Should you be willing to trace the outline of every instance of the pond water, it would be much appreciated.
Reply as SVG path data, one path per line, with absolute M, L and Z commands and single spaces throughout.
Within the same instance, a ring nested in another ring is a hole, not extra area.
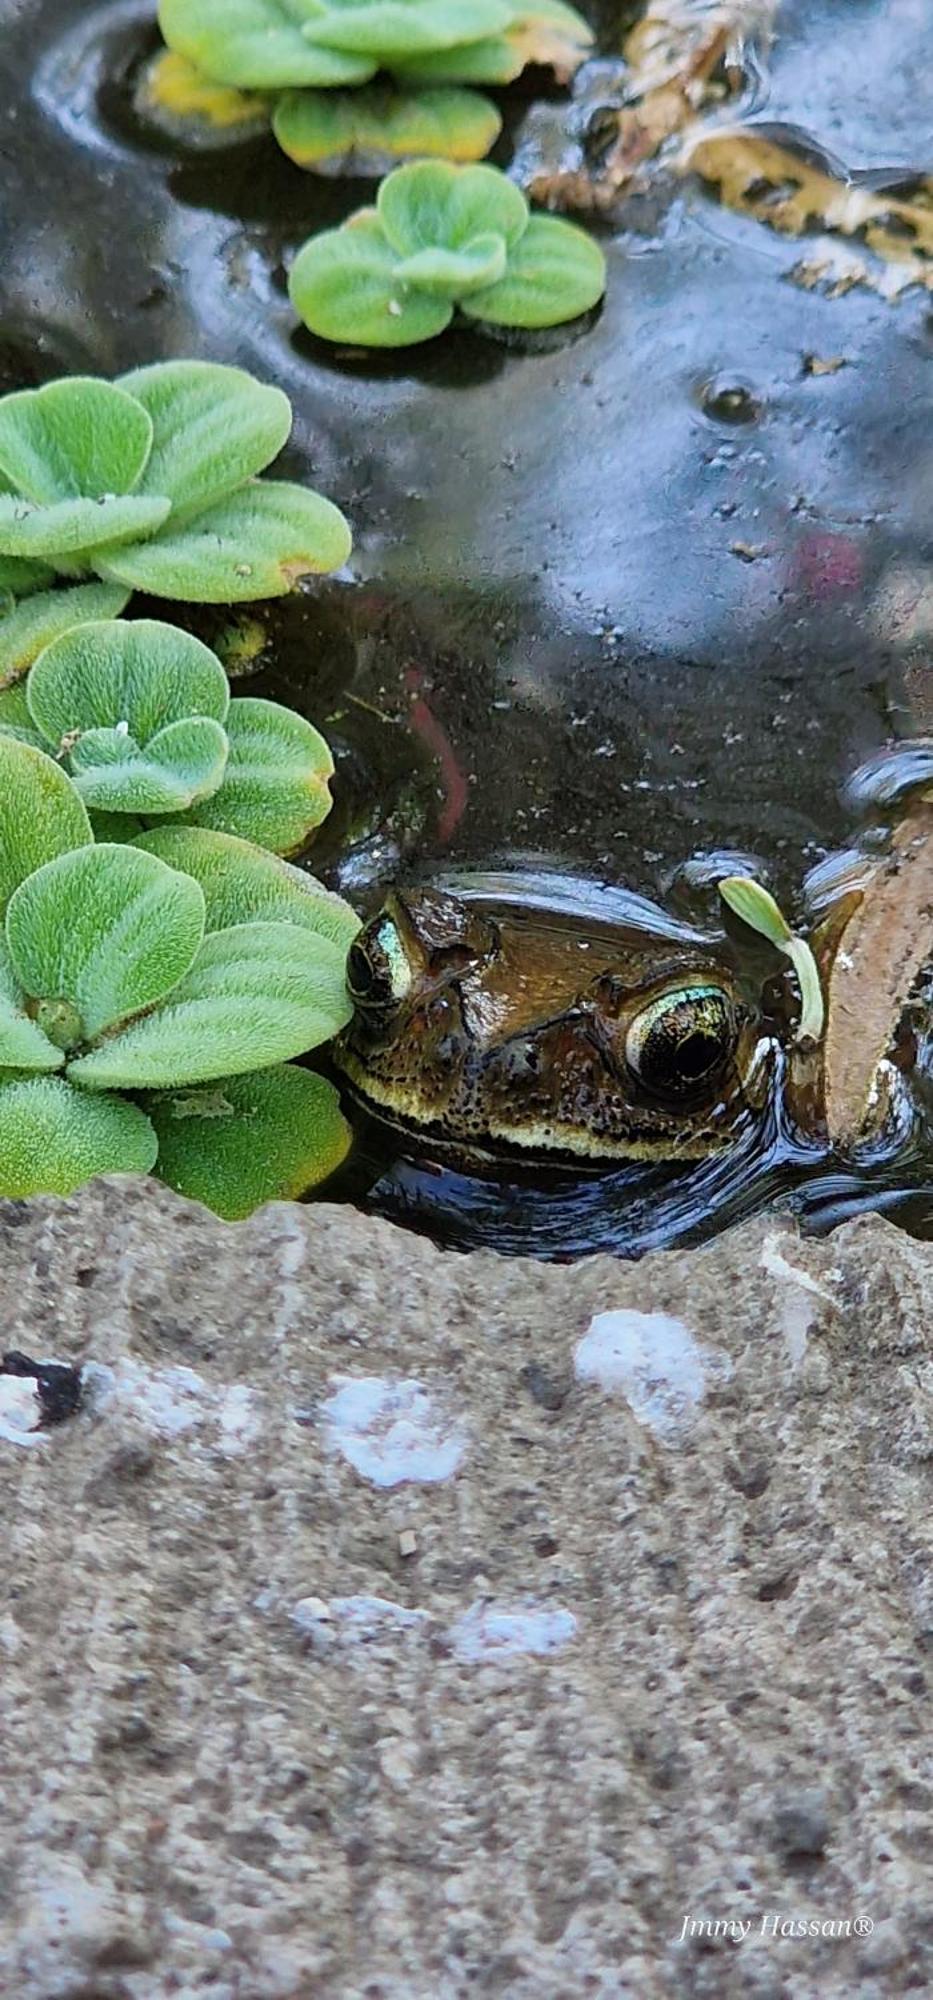
M 665 156 L 595 222 L 610 261 L 607 301 L 592 330 L 549 351 L 520 355 L 469 330 L 391 357 L 349 358 L 297 331 L 284 287 L 287 262 L 310 232 L 351 212 L 372 185 L 304 175 L 266 137 L 211 155 L 180 151 L 141 127 L 132 109 L 132 81 L 157 39 L 147 1 L 0 0 L 5 75 L 0 387 L 80 368 L 108 373 L 175 353 L 241 363 L 287 390 L 297 417 L 283 472 L 312 480 L 348 513 L 356 539 L 350 574 L 253 615 L 177 614 L 211 641 L 237 633 L 256 666 L 240 690 L 272 693 L 306 712 L 330 737 L 337 762 L 336 807 L 307 861 L 368 914 L 389 884 L 455 870 L 547 869 L 629 889 L 708 922 L 703 857 L 736 851 L 791 905 L 807 873 L 856 834 L 862 809 L 846 783 L 876 752 L 933 726 L 933 422 L 929 384 L 933 329 L 929 291 L 862 243 L 811 225 L 802 240 L 726 203 L 707 174 L 678 172 Z M 703 1233 L 779 1193 L 821 1223 L 880 1199 L 912 1227 L 929 1234 L 933 1173 L 921 1158 L 842 1168 L 799 1139 L 777 1106 L 749 1141 L 710 1165 L 503 1187 L 399 1164 L 372 1190 L 386 1157 L 386 1133 L 364 1132 L 346 1189 L 443 1237 L 566 1255 L 605 1242 L 630 1251 Z M 772 39 L 750 36 L 728 115 L 848 184 L 914 194 L 933 153 L 933 16 L 925 0 L 785 0 Z M 540 83 L 515 91 L 498 159 L 541 145 L 535 115 L 521 128 Z M 616 59 L 636 8 L 600 11 L 601 55 Z

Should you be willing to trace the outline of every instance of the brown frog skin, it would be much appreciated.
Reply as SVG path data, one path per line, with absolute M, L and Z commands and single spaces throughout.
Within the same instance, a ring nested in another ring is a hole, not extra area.
M 695 1161 L 726 1147 L 761 1106 L 768 1090 L 767 1044 L 737 984 L 725 947 L 643 935 L 555 911 L 504 909 L 433 889 L 394 892 L 351 948 L 347 974 L 356 1014 L 333 1051 L 355 1094 L 385 1119 L 416 1131 L 442 1157 L 452 1148 L 479 1159 L 525 1156 L 557 1164 L 562 1157 L 603 1167 L 628 1161 Z

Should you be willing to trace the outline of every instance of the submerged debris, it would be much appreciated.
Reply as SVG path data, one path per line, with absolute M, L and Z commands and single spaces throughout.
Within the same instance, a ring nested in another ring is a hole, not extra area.
M 694 125 L 700 112 L 736 97 L 747 87 L 751 42 L 767 42 L 777 0 L 714 0 L 714 4 L 698 6 L 695 0 L 652 0 L 624 43 L 624 64 L 587 63 L 577 75 L 569 118 L 566 107 L 537 107 L 530 119 L 516 165 L 521 183 L 535 199 L 551 207 L 606 211 L 628 190 L 639 170 L 675 135 Z M 593 84 L 603 82 L 604 105 L 593 102 Z
M 872 1108 L 880 1066 L 892 1044 L 907 1000 L 933 948 L 933 804 L 921 799 L 895 829 L 890 848 L 864 888 L 835 953 L 828 985 L 828 1015 L 823 1061 L 825 1112 L 829 1138 L 838 1148 L 852 1145 L 863 1133 Z

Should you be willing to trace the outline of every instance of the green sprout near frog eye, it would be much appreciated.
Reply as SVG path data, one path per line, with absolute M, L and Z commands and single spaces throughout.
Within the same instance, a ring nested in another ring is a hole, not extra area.
M 490 149 L 501 127 L 500 113 L 488 100 L 457 85 L 512 82 L 529 62 L 550 67 L 562 83 L 570 80 L 592 44 L 593 34 L 582 16 L 562 0 L 384 0 L 161 0 L 158 19 L 168 48 L 147 67 L 137 94 L 138 109 L 169 134 L 203 147 L 249 136 L 270 118 L 281 147 L 300 165 L 331 173 L 349 165 L 381 172 L 399 157 L 426 156 L 478 160 Z M 379 72 L 390 73 L 392 84 L 362 90 Z
M 148 836 L 136 844 L 94 844 L 86 810 L 66 772 L 34 746 L 5 737 L 0 751 L 0 1194 L 68 1193 L 94 1174 L 151 1172 L 234 1219 L 271 1197 L 303 1193 L 332 1171 L 347 1150 L 348 1134 L 332 1087 L 293 1061 L 336 1034 L 351 1015 L 344 977 L 346 951 L 359 925 L 350 908 L 285 864 L 239 840 L 189 827 Z
M 295 259 L 289 282 L 290 297 L 304 324 L 318 336 L 345 344 L 395 348 L 431 338 L 449 326 L 456 308 L 478 324 L 534 329 L 558 325 L 579 317 L 597 303 L 605 288 L 605 260 L 598 246 L 580 228 L 556 219 L 531 215 L 523 193 L 503 174 L 490 166 L 455 167 L 443 162 L 421 161 L 397 169 L 380 184 L 376 207 L 359 210 L 346 224 L 310 239 Z
M 341 512 L 321 495 L 299 485 L 257 478 L 284 445 L 291 427 L 291 406 L 281 390 L 262 385 L 240 369 L 195 361 L 173 361 L 138 369 L 111 383 L 88 377 L 70 377 L 0 398 L 0 588 L 20 596 L 45 589 L 57 575 L 75 582 L 94 575 L 125 594 L 134 589 L 193 602 L 230 603 L 286 594 L 302 576 L 340 567 L 350 551 L 350 533 Z M 0 679 L 9 679 L 4 633 L 5 620 L 0 620 Z
M 719 893 L 730 909 L 789 959 L 796 973 L 801 999 L 801 1009 L 795 1036 L 797 1043 L 818 1041 L 823 1031 L 825 1010 L 818 968 L 811 948 L 805 939 L 792 932 L 777 903 L 767 890 L 751 878 L 738 876 L 723 879 L 718 883 Z
M 228 679 L 216 655 L 194 637 L 160 621 L 92 622 L 65 632 L 40 654 L 24 683 L 0 693 L 0 729 L 55 756 L 67 771 L 87 809 L 108 816 L 108 829 L 117 839 L 129 837 L 114 821 L 115 814 L 139 819 L 184 814 L 187 820 L 233 832 L 279 854 L 298 852 L 329 811 L 333 761 L 327 743 L 307 720 L 276 703 L 252 698 L 231 699 Z

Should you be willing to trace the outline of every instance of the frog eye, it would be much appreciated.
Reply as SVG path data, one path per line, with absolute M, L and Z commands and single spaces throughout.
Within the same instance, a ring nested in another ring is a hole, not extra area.
M 629 1067 L 646 1088 L 661 1095 L 686 1095 L 697 1090 L 723 1067 L 733 1052 L 736 1030 L 733 1008 L 728 995 L 719 987 L 706 985 L 678 989 L 657 999 L 633 1020 L 626 1037 L 625 1052 Z
M 377 1009 L 400 1005 L 412 986 L 412 974 L 402 938 L 394 921 L 385 915 L 374 920 L 351 945 L 347 961 L 347 985 L 351 996 L 359 1007 Z

